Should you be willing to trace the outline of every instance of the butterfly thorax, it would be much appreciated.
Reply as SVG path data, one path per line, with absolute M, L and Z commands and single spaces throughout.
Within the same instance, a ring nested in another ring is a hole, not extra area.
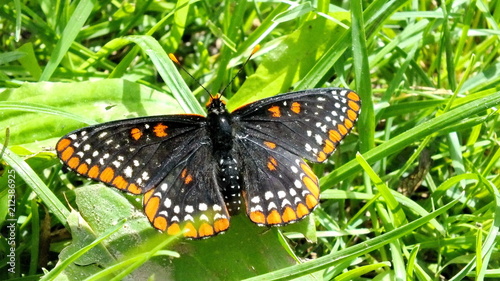
M 207 106 L 208 113 L 207 118 L 208 127 L 210 130 L 210 136 L 214 150 L 214 153 L 218 153 L 224 151 L 231 151 L 233 144 L 233 134 L 232 121 L 231 116 L 227 110 L 223 101 L 216 97 L 211 99 L 211 100 Z
M 213 149 L 213 156 L 218 164 L 219 170 L 219 175 L 218 179 L 221 190 L 227 209 L 231 215 L 238 213 L 241 203 L 241 189 L 240 189 L 238 164 L 233 155 L 233 132 L 232 119 L 230 114 L 227 110 L 223 101 L 218 96 L 210 100 L 207 106 L 208 113 L 207 120 L 209 131 Z

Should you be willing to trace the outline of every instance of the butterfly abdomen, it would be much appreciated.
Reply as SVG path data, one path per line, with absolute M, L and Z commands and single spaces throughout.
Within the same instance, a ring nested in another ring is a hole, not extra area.
M 220 172 L 220 185 L 222 194 L 227 208 L 230 215 L 234 215 L 238 213 L 240 209 L 241 203 L 241 193 L 239 172 L 238 165 L 237 161 L 229 154 L 222 156 L 219 162 Z
M 213 156 L 216 160 L 219 166 L 218 181 L 220 189 L 224 199 L 225 204 L 230 215 L 239 213 L 241 202 L 240 173 L 237 162 L 232 153 L 234 141 L 232 121 L 231 115 L 227 111 L 223 102 L 219 98 L 214 98 L 208 106 L 208 114 L 207 119 L 213 150 Z

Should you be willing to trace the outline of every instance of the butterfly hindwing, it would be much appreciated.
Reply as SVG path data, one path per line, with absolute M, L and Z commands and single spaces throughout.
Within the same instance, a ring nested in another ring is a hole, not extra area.
M 154 227 L 171 235 L 179 233 L 182 229 L 186 229 L 184 236 L 190 238 L 206 238 L 227 230 L 229 226 L 229 215 L 217 183 L 217 168 L 209 147 L 200 143 L 195 143 L 192 148 L 193 152 L 180 161 L 166 176 L 158 185 L 146 193 L 143 200 L 145 213 Z
M 294 222 L 303 218 L 311 212 L 317 205 L 319 201 L 319 186 L 318 179 L 307 164 L 301 158 L 286 150 L 279 145 L 271 146 L 264 145 L 250 138 L 242 138 L 238 140 L 237 147 L 241 155 L 242 163 L 243 193 L 249 218 L 255 223 L 262 225 L 283 225 Z
M 236 124 L 235 126 L 241 136 L 248 135 L 253 139 L 258 140 L 262 143 L 278 144 L 294 154 L 313 162 L 323 162 L 331 155 L 340 142 L 351 130 L 358 116 L 360 108 L 360 97 L 355 93 L 347 89 L 339 88 L 321 88 L 288 93 L 257 101 L 239 108 L 232 112 Z

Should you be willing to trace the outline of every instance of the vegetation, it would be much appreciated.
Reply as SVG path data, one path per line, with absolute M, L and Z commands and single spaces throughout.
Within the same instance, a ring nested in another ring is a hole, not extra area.
M 76 280 L 118 280 L 127 276 L 136 280 L 242 280 L 269 280 L 298 278 L 333 280 L 481 280 L 500 277 L 500 250 L 497 237 L 500 224 L 499 129 L 500 82 L 499 34 L 500 2 L 496 0 L 426 1 L 220 1 L 77 1 L 2 1 L 0 7 L 0 86 L 0 156 L 0 279 L 45 280 L 61 279 Z M 140 197 L 129 195 L 63 171 L 53 149 L 58 139 L 72 130 L 92 124 L 138 116 L 204 112 L 202 105 L 209 96 L 197 83 L 172 63 L 167 54 L 175 52 L 182 66 L 214 94 L 230 84 L 224 93 L 230 111 L 243 104 L 287 91 L 323 87 L 345 87 L 357 91 L 362 99 L 362 113 L 355 128 L 326 164 L 313 165 L 322 187 L 321 205 L 307 220 L 281 229 L 254 226 L 244 214 L 233 217 L 228 233 L 200 241 L 188 241 L 154 231 L 143 214 Z M 238 75 L 239 69 L 257 43 L 262 47 Z

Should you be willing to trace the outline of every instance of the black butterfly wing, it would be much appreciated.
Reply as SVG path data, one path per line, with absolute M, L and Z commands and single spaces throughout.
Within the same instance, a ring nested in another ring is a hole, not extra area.
M 235 126 L 236 146 L 242 166 L 243 190 L 248 214 L 251 220 L 261 225 L 282 225 L 301 219 L 315 208 L 319 200 L 319 183 L 317 178 L 302 158 L 315 162 L 323 162 L 331 155 L 341 140 L 349 133 L 357 119 L 360 108 L 360 100 L 358 95 L 350 90 L 338 88 L 325 88 L 308 90 L 284 94 L 252 103 L 239 108 L 232 113 Z
M 210 151 L 210 144 L 206 126 L 206 118 L 200 115 L 176 115 L 170 116 L 147 117 L 115 121 L 79 129 L 63 137 L 56 145 L 56 150 L 59 157 L 67 166 L 79 174 L 133 194 L 145 194 L 144 205 L 146 215 L 155 228 L 174 234 L 184 227 L 190 229 L 186 236 L 196 238 L 213 235 L 228 228 L 229 218 L 215 180 L 215 169 Z M 199 222 L 199 217 L 208 219 Z
M 230 218 L 218 184 L 218 172 L 217 165 L 213 158 L 210 146 L 198 143 L 186 144 L 192 152 L 187 154 L 167 175 L 157 186 L 146 193 L 143 200 L 145 213 L 154 227 L 173 235 L 179 233 L 182 229 L 186 229 L 184 236 L 190 238 L 205 238 L 215 235 L 228 229 Z
M 341 88 L 320 88 L 288 93 L 257 101 L 239 108 L 232 112 L 235 122 L 240 124 L 240 134 L 248 134 L 254 139 L 268 145 L 278 144 L 285 149 L 301 157 L 314 162 L 323 162 L 330 156 L 343 138 L 349 133 L 357 119 L 360 109 L 360 98 L 356 93 L 350 90 Z
M 318 204 L 320 194 L 318 179 L 307 164 L 298 156 L 278 146 L 271 148 L 250 137 L 238 139 L 237 147 L 240 154 L 239 158 L 242 163 L 242 185 L 243 195 L 247 208 L 247 214 L 252 221 L 260 225 L 284 225 L 302 219 L 312 211 Z

